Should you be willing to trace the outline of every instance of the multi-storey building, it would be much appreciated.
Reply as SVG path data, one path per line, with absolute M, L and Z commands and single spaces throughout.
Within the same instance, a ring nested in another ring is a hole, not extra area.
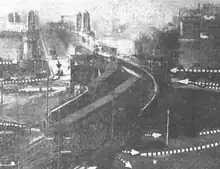
M 14 15 L 15 19 L 14 18 L 15 22 L 16 23 L 20 23 L 21 21 L 21 19 L 20 14 L 19 16 L 17 12 L 16 11 Z
M 35 29 L 36 28 L 35 19 L 35 15 L 34 11 L 29 11 L 28 16 L 28 30 Z
M 19 14 L 16 12 L 14 13 L 9 13 L 8 16 L 8 22 L 13 23 L 20 23 L 21 22 L 21 18 Z
M 83 27 L 82 26 L 83 22 L 82 21 L 82 17 L 83 17 L 81 12 L 80 11 L 77 15 L 76 20 L 77 20 L 76 23 L 77 27 L 76 25 L 78 31 L 81 31 Z
M 219 26 L 220 24 L 220 16 L 219 18 L 220 10 L 220 6 L 216 6 L 211 4 L 204 4 L 202 9 L 200 9 L 200 5 L 199 5 L 197 10 L 186 10 L 180 14 L 180 32 L 183 39 L 197 39 L 204 38 L 209 35 L 209 38 L 218 36 L 220 28 Z M 205 34 L 207 35 L 202 35 Z
M 33 11 L 29 11 L 28 16 L 28 30 L 27 34 L 28 44 L 28 51 L 30 51 L 30 54 L 28 54 L 32 57 L 31 58 L 35 59 L 39 58 L 38 42 L 39 38 L 39 16 L 37 12 L 32 10 Z
M 83 28 L 85 32 L 90 32 L 91 31 L 90 22 L 90 13 L 89 15 L 88 11 L 87 11 L 83 13 Z
M 14 13 L 10 13 L 8 14 L 8 18 L 6 22 L 5 23 L 5 31 L 14 32 L 25 32 L 26 30 L 25 25 L 26 24 L 22 23 L 21 16 L 16 12 Z
M 8 22 L 14 23 L 14 18 L 13 13 L 9 13 L 8 16 Z
M 220 39 L 219 41 L 220 35 L 220 7 L 218 6 L 208 4 L 204 4 L 202 9 L 199 5 L 197 10 L 186 10 L 181 14 L 180 19 L 180 33 L 181 37 L 180 42 L 180 51 L 182 60 L 186 66 L 192 67 L 194 63 L 199 65 L 204 68 L 211 67 L 218 67 L 220 61 L 218 55 L 219 57 L 220 51 L 219 45 Z
M 28 29 L 31 30 L 38 29 L 39 27 L 39 16 L 37 12 L 35 11 L 29 11 L 28 16 Z

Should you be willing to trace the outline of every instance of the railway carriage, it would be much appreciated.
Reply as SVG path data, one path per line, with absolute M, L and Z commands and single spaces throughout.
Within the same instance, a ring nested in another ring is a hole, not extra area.
M 110 60 L 111 58 L 116 56 L 117 54 L 117 47 L 116 47 L 112 45 L 107 44 L 99 42 L 99 43 L 95 45 L 94 49 L 94 53 L 105 57 L 105 59 Z

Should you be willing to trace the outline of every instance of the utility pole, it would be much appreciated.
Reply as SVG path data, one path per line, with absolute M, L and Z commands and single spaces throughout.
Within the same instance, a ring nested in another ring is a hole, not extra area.
M 4 90 L 3 85 L 4 80 L 2 80 L 1 83 L 1 102 L 2 112 L 3 114 L 3 94 Z
M 143 88 L 143 76 L 142 75 L 141 80 L 140 84 L 141 82 L 140 87 L 141 91 L 141 95 L 140 100 L 141 98 L 140 103 L 140 113 L 142 111 L 143 105 L 143 90 L 142 92 Z
M 46 98 L 46 111 L 47 119 L 46 120 L 48 124 L 47 128 L 48 126 L 49 128 L 49 104 L 48 106 L 49 102 L 48 98 L 49 96 L 49 88 L 48 90 L 49 86 L 49 69 L 48 67 L 47 74 L 47 85 Z
M 168 145 L 169 139 L 169 121 L 170 113 L 170 109 L 167 109 L 167 119 L 166 132 L 166 145 Z
M 4 90 L 3 85 L 4 80 L 2 80 L 1 83 L 1 116 L 4 116 L 4 107 L 3 103 L 4 105 L 4 99 L 3 101 L 4 97 L 3 99 Z M 5 136 L 6 124 L 4 127 L 4 137 L 3 141 L 5 142 Z
M 20 129 L 18 126 L 18 132 L 16 134 L 16 140 L 19 146 L 19 149 L 18 149 L 20 152 L 20 133 L 19 135 L 20 131 Z M 19 109 L 17 112 L 17 122 L 20 123 L 20 118 Z M 16 103 L 17 105 L 17 101 L 18 101 L 16 98 Z M 18 164 L 18 169 L 19 169 L 19 162 Z M 19 88 L 20 86 L 21 85 L 23 84 L 19 84 Z M 18 157 L 18 162 L 19 160 L 19 155 Z
M 59 130 L 58 132 L 58 158 L 57 169 L 60 169 L 60 150 L 61 138 L 61 134 Z M 61 124 L 60 112 L 60 108 L 58 111 L 59 127 Z
M 113 99 L 112 100 L 112 111 L 111 124 L 111 137 L 113 140 L 114 134 L 114 118 L 115 111 L 114 107 L 115 109 L 115 104 L 114 97 L 115 99 L 114 92 L 112 92 Z
M 1 116 L 5 115 L 4 114 L 4 104 L 3 106 L 4 103 L 4 99 L 3 101 L 4 97 L 3 99 L 4 91 L 3 84 L 4 80 L 2 80 L 1 83 Z M 4 135 L 3 140 L 5 144 L 5 135 L 6 125 L 4 125 Z

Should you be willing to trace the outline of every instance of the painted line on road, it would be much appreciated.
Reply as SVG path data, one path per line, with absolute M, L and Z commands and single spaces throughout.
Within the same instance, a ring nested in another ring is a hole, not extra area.
M 153 157 L 157 157 L 159 158 L 175 154 L 179 154 L 181 153 L 197 151 L 201 150 L 208 149 L 220 146 L 220 141 L 215 141 L 217 142 L 214 142 L 207 144 L 191 147 L 183 148 L 174 149 L 170 150 L 166 150 L 150 152 L 141 153 L 133 155 L 133 156 L 138 156 L 136 155 L 140 156 Z M 132 151 L 123 151 L 123 153 L 132 155 L 130 152 Z
M 200 132 L 199 135 L 199 136 L 210 135 L 220 133 L 220 129 L 212 129 L 214 130 L 209 130 Z
M 0 65 L 10 65 L 17 64 L 17 62 L 15 61 L 10 61 L 12 62 L 6 61 L 0 61 Z

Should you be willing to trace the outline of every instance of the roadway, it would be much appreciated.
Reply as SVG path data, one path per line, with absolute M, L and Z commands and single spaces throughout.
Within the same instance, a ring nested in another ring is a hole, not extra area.
M 142 111 L 150 105 L 150 103 L 152 103 L 156 96 L 158 88 L 156 82 L 154 78 L 150 73 L 143 69 L 141 67 L 134 63 L 130 60 L 125 60 L 121 58 L 117 58 L 120 60 L 119 63 L 120 65 L 121 63 L 123 70 L 129 72 L 135 76 L 139 76 L 139 75 L 144 79 L 145 79 L 144 76 L 148 76 L 147 80 L 148 79 L 149 81 L 149 77 L 150 78 L 154 85 L 153 93 L 148 100 L 144 105 L 142 108 Z M 197 145 L 195 148 L 193 146 L 192 150 L 190 149 L 186 150 L 188 149 L 173 150 L 170 150 L 164 151 L 164 153 L 169 155 L 172 154 L 183 153 L 188 151 L 196 151 L 199 149 Z M 145 156 L 149 157 L 165 155 L 162 152 L 158 151 L 154 152 L 151 152 Z M 213 141 L 213 146 L 212 145 L 212 144 L 206 145 L 204 145 L 204 148 L 201 145 L 200 149 L 204 149 L 208 148 L 218 146 L 219 144 L 218 142 L 214 142 Z M 80 120 L 76 118 L 74 121 L 76 121 Z M 73 121 L 70 121 L 71 124 Z M 106 105 L 107 107 L 109 106 L 107 105 Z M 131 70 L 133 71 L 130 71 Z
M 140 80 L 138 80 L 135 85 L 132 85 L 131 88 L 132 88 L 131 90 L 129 89 L 123 94 L 121 94 L 122 96 L 119 95 L 119 98 L 117 98 L 116 103 L 119 107 L 117 107 L 121 110 L 125 109 L 124 110 L 124 112 L 128 112 L 130 111 L 130 114 L 134 114 L 134 112 L 133 111 L 140 112 L 139 106 L 136 105 L 140 104 L 139 100 L 141 89 L 140 91 L 140 86 L 138 91 L 136 90 L 139 88 L 137 88 L 140 84 Z M 123 70 L 132 75 L 132 76 L 140 78 L 140 77 L 144 75 L 148 77 L 144 77 L 144 84 L 151 84 L 154 86 L 155 80 L 152 79 L 146 72 L 147 71 L 141 70 L 141 69 L 129 64 L 125 64 L 122 60 L 122 62 L 118 64 L 121 64 L 125 66 L 121 69 L 126 68 Z M 145 100 L 145 103 L 142 108 L 142 110 L 146 108 L 152 101 L 155 97 L 157 91 L 157 87 L 153 88 L 155 87 L 152 88 L 153 93 L 149 94 L 148 88 L 145 94 L 149 96 L 150 97 Z M 109 110 L 111 109 L 111 107 L 108 102 L 106 105 L 106 106 L 103 107 L 96 110 L 96 113 L 99 114 L 105 109 L 105 107 Z M 135 101 L 136 107 L 134 111 L 128 109 L 127 105 L 130 103 L 130 104 L 134 104 Z M 124 98 L 132 98 L 129 102 Z M 78 118 L 74 118 L 74 121 L 78 121 L 79 120 Z M 135 95 L 131 93 L 136 93 L 135 97 L 133 96 Z M 70 119 L 70 117 L 67 117 L 67 119 Z M 132 92 L 133 90 L 137 92 Z M 132 87 L 132 86 L 136 86 L 137 87 Z M 134 102 L 130 101 L 133 100 Z M 81 117 L 82 116 L 78 117 L 81 118 Z M 134 70 L 131 69 L 136 69 Z M 123 104 L 122 102 L 123 99 Z M 137 117 L 137 114 L 136 115 Z M 72 124 L 72 121 L 71 122 Z
M 129 64 L 125 63 L 127 62 L 121 61 L 122 62 L 119 64 L 124 64 L 124 67 L 128 67 L 128 69 L 125 68 L 124 71 L 128 71 L 129 68 L 129 70 L 132 69 L 136 69 L 133 72 L 133 76 L 140 75 L 144 75 L 148 77 L 147 79 L 149 80 L 149 76 L 151 80 L 151 81 L 155 83 L 155 80 L 152 80 L 152 76 L 151 78 L 147 71 L 144 71 L 144 70 L 137 67 L 133 65 Z M 32 152 L 34 153 L 33 158 L 36 157 L 35 155 L 39 156 L 45 156 L 43 155 L 44 153 L 43 148 L 42 144 L 46 144 L 47 141 L 44 138 L 43 140 L 39 142 L 34 146 L 28 150 L 26 151 L 28 151 L 32 154 L 31 150 L 32 151 L 33 151 L 33 147 L 39 147 L 35 149 L 40 149 L 36 152 Z M 21 157 L 24 161 L 25 164 L 30 163 L 31 165 L 32 158 L 30 159 L 28 159 L 27 158 L 27 155 L 24 151 L 21 156 Z M 144 106 L 141 108 L 143 109 L 150 104 L 155 97 L 156 94 L 154 93 Z M 158 89 L 154 89 L 155 92 Z M 47 159 L 47 157 L 44 158 Z M 26 160 L 24 159 L 27 159 L 28 160 Z M 43 152 L 41 152 L 42 150 Z M 131 71 L 130 72 L 131 74 Z M 39 148 L 40 147 L 42 148 Z
M 200 150 L 203 150 L 218 147 L 220 144 L 217 140 L 213 140 L 213 137 L 204 142 L 200 147 L 197 143 L 194 147 L 185 147 L 174 149 L 167 149 L 163 150 L 149 151 L 147 148 L 145 151 L 143 147 L 142 152 L 143 150 L 142 154 L 137 157 L 128 157 L 132 155 L 126 155 L 126 153 L 121 153 L 120 158 L 130 161 L 131 166 L 135 168 L 137 168 L 138 165 L 136 161 L 146 161 L 146 163 L 150 163 L 152 159 L 156 159 L 156 161 L 165 161 L 165 155 L 167 159 L 168 158 L 172 155 L 178 156 L 176 155 L 178 154 L 189 153 L 195 153 Z M 156 83 L 155 82 L 155 79 L 146 71 L 137 66 L 135 63 L 131 63 L 131 61 L 124 61 L 121 59 L 118 63 L 122 65 L 122 69 L 127 72 L 131 72 L 129 73 L 134 75 L 132 76 L 137 76 L 141 75 L 143 77 L 144 74 L 151 78 L 152 82 Z M 154 93 L 141 109 L 143 109 L 150 105 L 149 104 L 153 102 L 154 98 L 156 97 L 157 89 L 157 85 L 154 85 Z M 129 110 L 120 105 L 120 109 L 125 109 L 127 113 Z M 118 103 L 122 103 L 118 100 L 125 100 L 120 97 L 116 102 Z M 123 161 L 118 167 L 124 167 Z M 38 152 L 42 155 L 45 154 L 40 151 Z M 110 108 L 108 103 L 107 105 L 106 103 L 106 107 Z M 120 160 L 116 156 L 116 161 Z M 101 110 L 96 110 L 98 111 L 96 112 L 104 110 L 102 108 Z M 132 95 L 126 97 L 130 97 L 134 98 L 133 97 Z M 48 158 L 44 158 L 41 160 L 45 160 Z M 75 165 L 71 168 L 73 168 L 77 165 Z M 115 153 L 119 152 L 117 150 Z M 80 119 L 76 119 L 76 121 L 78 120 Z M 153 165 L 153 162 L 152 164 L 149 165 Z M 215 137 L 218 138 L 218 136 Z M 121 96 L 124 97 L 126 96 Z M 139 97 L 134 97 L 137 98 Z
M 156 159 L 156 161 L 158 160 L 163 161 L 163 162 L 167 160 L 169 163 L 174 163 L 170 160 L 175 159 L 177 160 L 180 157 L 187 156 L 184 154 L 186 154 L 190 153 L 193 157 L 197 159 L 197 160 L 201 158 L 201 156 L 197 155 L 203 152 L 205 153 L 208 151 L 211 153 L 212 150 L 205 150 L 208 149 L 215 149 L 212 151 L 216 151 L 216 149 L 220 144 L 219 140 L 218 142 L 219 137 L 218 133 L 211 131 L 207 133 L 213 133 L 213 136 L 207 137 L 199 137 L 196 142 L 194 145 L 190 145 L 191 143 L 195 141 L 196 140 L 190 140 L 190 144 L 186 144 L 192 146 L 190 147 L 182 146 L 182 145 L 171 149 L 169 148 L 165 150 L 164 151 L 160 149 L 152 151 L 148 149 L 144 150 L 144 146 L 141 150 L 146 152 L 141 154 L 143 155 L 139 155 L 139 157 L 130 157 L 130 155 L 127 155 L 126 159 L 131 162 L 131 166 L 130 167 L 134 168 L 138 168 L 138 164 L 139 162 L 142 166 L 139 168 L 143 168 L 143 163 L 148 163 L 144 165 L 146 166 L 150 166 L 149 165 L 153 167 L 154 164 L 152 163 L 151 159 Z M 174 84 L 173 87 L 197 90 L 204 90 L 214 92 L 219 92 L 219 87 L 214 86 L 200 87 L 196 86 L 198 85 L 184 85 Z M 167 158 L 163 156 L 171 156 L 172 154 L 172 159 L 168 160 L 167 159 Z M 117 167 L 122 168 L 127 166 L 122 166 L 120 165 Z M 160 167 L 163 168 L 162 165 L 159 164 Z M 203 159 L 204 161 L 208 161 L 209 160 Z M 180 161 L 181 167 L 183 162 L 181 162 Z M 194 167 L 191 163 L 191 168 Z M 202 167 L 201 163 L 199 167 Z M 77 169 L 82 167 L 76 167 Z M 139 160 L 134 160 L 135 158 Z M 95 164 L 90 164 L 91 166 Z M 194 163 L 196 162 L 193 159 Z M 135 146 L 132 147 L 135 148 Z M 154 100 L 153 98 L 152 101 Z M 201 142 L 202 139 L 202 144 Z M 196 155 L 197 157 L 194 156 Z M 109 166 L 111 165 L 110 163 Z
M 124 61 L 122 58 L 118 58 L 120 59 L 120 64 L 122 64 L 124 68 L 124 71 L 130 72 L 129 71 L 130 70 L 133 70 L 133 73 L 129 72 L 134 76 L 138 75 L 143 76 L 141 77 L 147 76 L 147 78 L 145 77 L 143 81 L 148 80 L 146 81 L 150 80 L 151 81 L 150 84 L 153 84 L 154 88 L 152 91 L 154 92 L 152 93 L 151 93 L 149 97 L 150 97 L 142 107 L 142 111 L 153 101 L 156 95 L 158 88 L 157 90 L 157 85 L 155 80 L 152 75 L 143 69 L 139 67 L 138 66 L 137 64 L 133 64 L 133 62 L 129 61 L 131 62 L 127 63 L 128 60 Z M 44 42 L 42 36 L 40 36 L 44 51 L 46 58 L 49 62 L 49 65 L 52 72 L 56 71 L 55 70 L 55 66 L 49 60 L 50 57 L 48 56 L 45 43 Z M 42 154 L 39 150 L 37 154 Z M 136 99 L 140 100 L 139 99 L 138 96 Z M 26 162 L 31 161 L 33 160 L 29 160 Z M 129 93 L 131 92 L 129 89 Z M 62 105 L 65 106 L 66 104 Z M 40 144 L 36 145 L 39 146 Z M 45 140 L 42 141 L 45 142 Z M 108 104 L 107 107 L 109 106 Z M 130 97 L 132 97 L 131 95 Z

